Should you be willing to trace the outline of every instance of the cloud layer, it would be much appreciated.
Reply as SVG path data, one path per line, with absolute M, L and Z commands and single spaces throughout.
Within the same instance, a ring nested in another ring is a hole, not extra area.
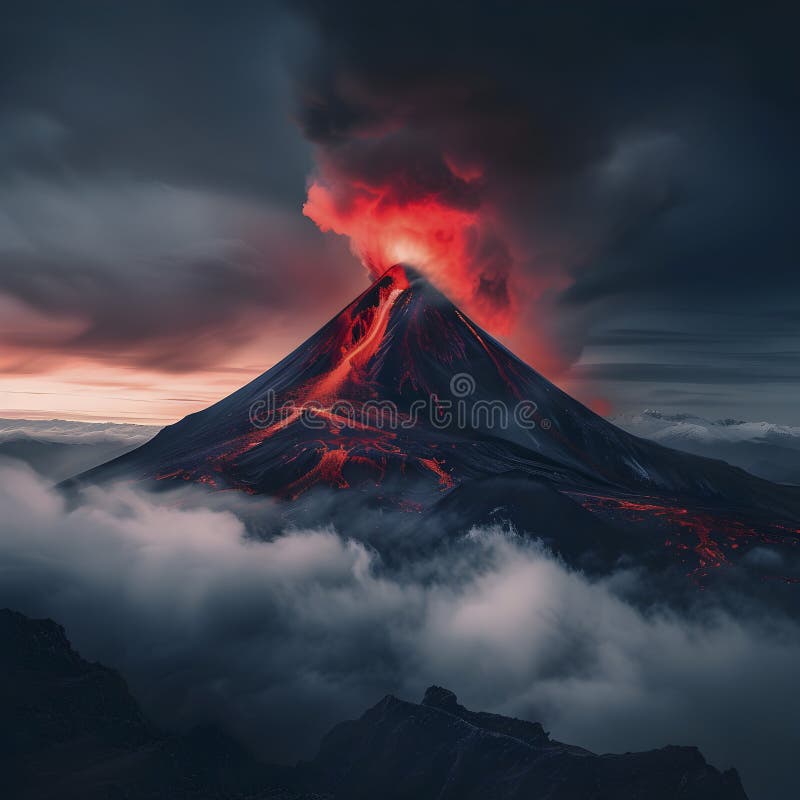
M 157 426 L 150 426 L 133 424 L 103 423 L 86 423 L 56 419 L 44 420 L 6 419 L 0 418 L 0 443 L 22 439 L 32 439 L 43 442 L 74 444 L 98 444 L 113 443 L 123 445 L 137 446 L 149 440 L 161 429 Z
M 754 800 L 783 797 L 795 780 L 796 721 L 800 706 L 794 687 L 800 651 L 797 623 L 744 602 L 735 616 L 705 597 L 702 609 L 641 608 L 631 600 L 647 582 L 632 572 L 592 580 L 565 567 L 532 542 L 498 529 L 473 531 L 422 559 L 386 560 L 354 530 L 338 532 L 326 526 L 282 531 L 278 517 L 264 509 L 276 535 L 264 541 L 250 537 L 235 507 L 208 509 L 197 496 L 156 498 L 123 489 L 91 492 L 69 505 L 29 470 L 7 463 L 0 468 L 0 604 L 62 621 L 82 654 L 121 668 L 148 709 L 167 725 L 179 725 L 215 718 L 271 759 L 308 755 L 319 735 L 334 722 L 355 714 L 389 691 L 413 699 L 431 682 L 452 687 L 469 706 L 540 719 L 555 736 L 600 751 L 639 749 L 674 743 L 697 744 L 716 766 L 737 765 Z

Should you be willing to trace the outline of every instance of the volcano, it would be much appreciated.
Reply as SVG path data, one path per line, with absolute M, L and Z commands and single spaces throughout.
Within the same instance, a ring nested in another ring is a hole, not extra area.
M 167 427 L 142 447 L 79 476 L 72 484 L 128 480 L 167 485 L 194 483 L 218 490 L 237 490 L 297 501 L 320 488 L 359 494 L 380 505 L 423 514 L 433 509 L 471 510 L 471 521 L 484 521 L 499 507 L 516 509 L 517 523 L 533 528 L 545 509 L 586 511 L 596 518 L 634 527 L 646 521 L 681 558 L 692 558 L 700 570 L 726 563 L 737 551 L 762 542 L 793 546 L 799 539 L 800 491 L 764 481 L 726 463 L 674 451 L 620 430 L 556 387 L 479 327 L 413 269 L 397 264 L 286 358 L 247 385 L 208 408 Z

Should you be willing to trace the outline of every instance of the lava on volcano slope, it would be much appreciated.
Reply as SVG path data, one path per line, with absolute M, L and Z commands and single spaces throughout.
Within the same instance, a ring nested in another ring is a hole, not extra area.
M 379 486 L 386 474 L 390 458 L 413 463 L 435 476 L 442 491 L 452 487 L 455 481 L 443 466 L 444 461 L 422 446 L 414 456 L 406 452 L 397 444 L 397 432 L 379 425 L 380 405 L 367 406 L 380 398 L 380 390 L 373 385 L 375 367 L 393 311 L 406 311 L 410 295 L 410 286 L 405 269 L 390 270 L 363 296 L 334 319 L 334 328 L 306 360 L 309 365 L 325 364 L 325 369 L 315 373 L 279 397 L 279 412 L 269 424 L 251 428 L 227 441 L 221 452 L 214 453 L 194 469 L 175 469 L 159 473 L 156 477 L 161 480 L 175 479 L 192 480 L 212 486 L 233 482 L 234 486 L 247 490 L 248 483 L 235 480 L 235 464 L 280 432 L 290 435 L 292 426 L 301 426 L 312 415 L 316 439 L 292 442 L 282 457 L 289 476 L 295 464 L 313 462 L 302 473 L 291 478 L 277 493 L 292 500 L 317 484 L 344 489 L 353 485 L 345 474 L 345 467 L 359 467 L 362 479 Z M 465 345 L 444 318 L 432 321 L 428 319 L 416 321 L 421 346 L 439 356 L 445 366 L 464 356 Z M 405 366 L 400 373 L 397 388 L 400 393 L 408 383 L 415 392 L 427 389 L 424 378 L 413 369 L 413 360 L 408 340 L 402 342 Z M 445 340 L 427 341 L 425 337 L 432 327 L 446 333 Z M 411 315 L 438 315 L 437 308 L 412 309 Z M 408 416 L 397 411 L 396 424 L 409 422 Z
M 710 569 L 716 569 L 730 564 L 734 553 L 760 545 L 771 545 L 781 547 L 800 547 L 800 528 L 782 521 L 755 521 L 744 515 L 708 508 L 692 508 L 672 503 L 665 499 L 649 496 L 636 498 L 605 495 L 593 495 L 567 492 L 585 508 L 606 518 L 644 525 L 665 534 L 664 547 L 676 549 L 682 562 L 691 568 L 689 574 L 698 579 L 707 577 Z M 795 579 L 773 575 L 792 583 Z
M 618 522 L 628 532 L 646 522 L 698 574 L 723 564 L 754 544 L 788 545 L 798 540 L 800 493 L 790 487 L 775 486 L 722 463 L 668 449 L 625 433 L 574 400 L 493 339 L 414 271 L 397 264 L 304 343 L 268 371 L 218 403 L 167 428 L 142 447 L 76 478 L 76 483 L 126 479 L 198 483 L 216 491 L 233 489 L 295 501 L 317 486 L 358 493 L 388 507 L 418 511 L 431 508 L 451 492 L 477 485 L 484 479 L 518 473 L 576 499 L 584 507 Z M 500 404 L 507 410 L 529 402 L 534 425 L 497 425 L 488 418 L 440 422 L 439 413 L 462 402 Z M 253 409 L 271 395 L 270 414 L 254 419 Z M 389 412 L 392 424 L 384 424 L 383 411 Z M 414 407 L 421 403 L 425 410 L 419 418 Z M 558 524 L 544 519 L 540 528 Z
M 376 304 L 357 307 L 353 316 L 345 312 L 337 318 L 341 328 L 327 346 L 332 350 L 333 364 L 328 370 L 307 380 L 293 391 L 284 401 L 285 407 L 292 409 L 279 420 L 265 427 L 256 429 L 234 441 L 231 450 L 220 458 L 221 462 L 229 461 L 255 447 L 278 431 L 298 421 L 303 413 L 311 407 L 318 416 L 329 415 L 330 422 L 336 422 L 331 407 L 341 396 L 341 388 L 346 381 L 363 387 L 369 393 L 367 367 L 378 351 L 383 339 L 392 309 L 410 286 L 402 270 L 395 276 L 387 277 L 376 285 L 380 297 Z

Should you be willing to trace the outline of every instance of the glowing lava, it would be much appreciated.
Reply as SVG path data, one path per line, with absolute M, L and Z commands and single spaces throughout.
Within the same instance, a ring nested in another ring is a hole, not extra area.
M 378 287 L 379 297 L 377 305 L 368 305 L 360 309 L 354 317 L 345 317 L 331 347 L 334 351 L 334 364 L 327 371 L 306 381 L 288 398 L 287 413 L 268 426 L 248 432 L 232 443 L 229 451 L 219 459 L 220 463 L 230 461 L 257 446 L 272 435 L 298 421 L 300 416 L 313 406 L 315 416 L 335 427 L 346 420 L 337 420 L 333 409 L 342 385 L 349 380 L 358 383 L 367 383 L 365 368 L 378 351 L 384 336 L 391 312 L 397 302 L 410 287 L 404 271 L 400 269 L 388 273 Z
M 652 524 L 655 520 L 666 529 L 668 536 L 664 546 L 676 548 L 679 552 L 692 551 L 695 557 L 695 565 L 689 574 L 694 577 L 705 577 L 709 568 L 718 568 L 730 563 L 729 553 L 747 545 L 763 544 L 776 545 L 798 545 L 800 530 L 781 522 L 750 523 L 739 517 L 705 509 L 694 509 L 670 504 L 658 498 L 644 497 L 635 500 L 609 496 L 587 495 L 576 495 L 582 506 L 597 513 L 605 513 L 611 516 L 618 515 L 632 522 Z M 682 539 L 685 533 L 695 538 L 690 544 Z
M 432 458 L 420 458 L 419 460 L 422 465 L 438 476 L 441 487 L 445 489 L 452 488 L 455 484 L 453 477 L 443 468 L 444 462 L 442 459 Z
M 307 489 L 320 482 L 338 488 L 349 488 L 349 483 L 344 477 L 342 471 L 344 466 L 348 459 L 349 453 L 343 446 L 334 449 L 324 450 L 318 463 L 307 473 L 287 487 L 286 493 L 291 499 L 295 499 Z
M 215 486 L 219 477 L 230 474 L 238 459 L 278 433 L 300 423 L 302 415 L 312 413 L 316 424 L 325 430 L 316 440 L 299 443 L 282 457 L 285 464 L 304 463 L 311 453 L 314 464 L 283 488 L 281 493 L 293 500 L 319 483 L 338 489 L 350 488 L 351 482 L 345 475 L 346 468 L 361 475 L 372 475 L 374 484 L 378 486 L 385 476 L 389 457 L 407 459 L 396 443 L 397 433 L 383 428 L 362 411 L 365 402 L 374 399 L 376 394 L 371 385 L 371 365 L 382 346 L 392 313 L 409 297 L 410 286 L 405 268 L 397 267 L 387 271 L 372 289 L 338 316 L 329 336 L 321 342 L 311 364 L 324 362 L 328 366 L 323 371 L 308 378 L 282 398 L 283 406 L 275 419 L 263 427 L 250 429 L 228 441 L 222 453 L 210 457 L 205 464 L 192 471 L 176 470 L 160 473 L 157 478 L 192 480 Z M 456 482 L 445 469 L 443 459 L 420 457 L 417 462 L 436 477 L 442 490 L 452 488 Z M 355 399 L 348 407 L 356 412 L 352 419 L 340 404 L 344 397 Z

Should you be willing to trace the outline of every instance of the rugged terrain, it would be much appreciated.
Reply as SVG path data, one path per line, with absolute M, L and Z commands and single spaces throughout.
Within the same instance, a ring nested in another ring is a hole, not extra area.
M 144 717 L 121 676 L 113 670 L 85 660 L 72 648 L 62 628 L 50 620 L 33 620 L 7 609 L 0 613 L 0 707 L 3 723 L 0 733 L 0 768 L 4 777 L 4 797 L 23 800 L 117 798 L 152 800 L 166 798 L 291 800 L 381 798 L 400 800 L 495 798 L 499 800 L 635 800 L 747 800 L 735 770 L 719 773 L 693 747 L 667 747 L 649 752 L 599 756 L 581 748 L 555 741 L 536 723 L 464 709 L 451 691 L 431 686 L 420 705 L 388 696 L 356 720 L 340 723 L 324 738 L 315 759 L 292 768 L 263 764 L 221 731 L 209 727 L 172 735 L 156 728 Z

